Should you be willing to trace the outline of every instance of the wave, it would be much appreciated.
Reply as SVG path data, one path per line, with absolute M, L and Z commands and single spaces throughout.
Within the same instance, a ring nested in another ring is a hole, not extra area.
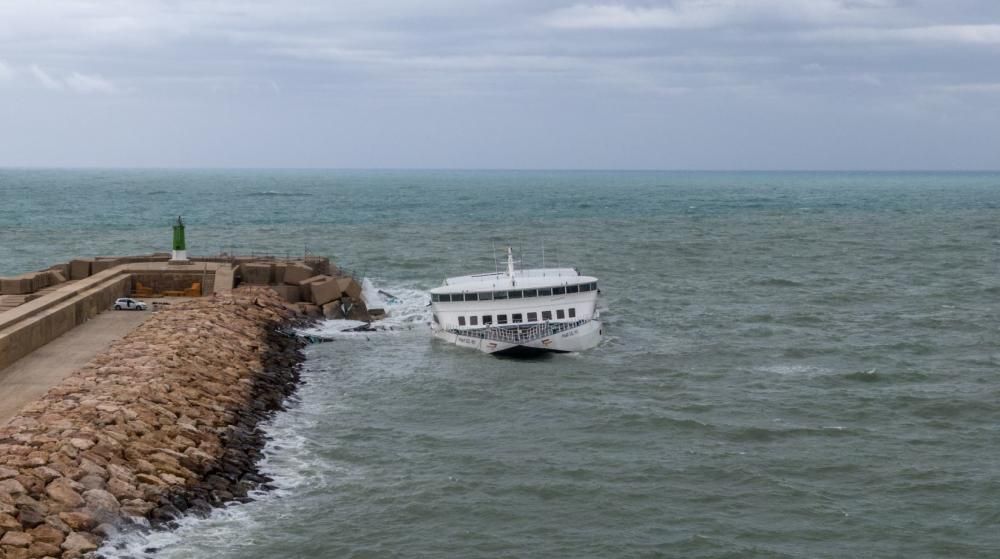
M 299 330 L 301 334 L 330 338 L 346 338 L 367 337 L 377 333 L 390 333 L 424 327 L 431 322 L 430 295 L 425 291 L 409 288 L 394 288 L 388 287 L 383 290 L 390 293 L 395 297 L 395 302 L 389 302 L 385 305 L 386 315 L 383 319 L 372 322 L 371 326 L 375 331 L 350 331 L 366 323 L 342 319 L 327 319 L 312 327 Z
M 286 192 L 270 190 L 265 191 L 258 191 L 247 193 L 246 196 L 253 197 L 305 197 L 310 195 L 304 192 Z
M 755 281 L 754 284 L 763 286 L 786 287 L 800 287 L 805 285 L 801 282 L 783 278 L 766 278 L 766 279 Z

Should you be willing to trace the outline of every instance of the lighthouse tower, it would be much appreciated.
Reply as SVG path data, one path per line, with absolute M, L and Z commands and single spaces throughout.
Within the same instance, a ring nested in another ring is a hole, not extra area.
M 180 216 L 178 216 L 175 224 L 173 227 L 173 246 L 171 262 L 180 262 L 185 263 L 188 261 L 186 252 L 185 233 L 185 226 Z

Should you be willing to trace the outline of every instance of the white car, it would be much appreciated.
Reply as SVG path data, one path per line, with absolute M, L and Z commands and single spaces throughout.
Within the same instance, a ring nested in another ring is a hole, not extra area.
M 115 301 L 114 308 L 116 310 L 147 310 L 147 305 L 143 302 L 129 298 L 120 298 Z

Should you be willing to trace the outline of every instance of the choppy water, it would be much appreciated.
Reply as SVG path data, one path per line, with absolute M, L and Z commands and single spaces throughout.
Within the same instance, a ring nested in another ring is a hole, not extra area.
M 25 271 L 78 255 L 166 250 L 171 216 L 185 215 L 192 253 L 223 250 L 329 254 L 404 299 L 388 321 L 393 331 L 349 335 L 309 348 L 305 384 L 290 409 L 273 420 L 266 468 L 280 489 L 168 532 L 118 541 L 121 556 L 270 558 L 275 557 L 998 557 L 1000 549 L 1000 174 L 215 171 L 30 171 L 0 170 L 0 274 Z M 601 279 L 607 339 L 596 351 L 537 361 L 497 360 L 433 342 L 428 337 L 425 291 L 448 275 L 493 268 L 489 245 L 494 237 L 524 247 L 525 261 L 537 262 L 543 237 L 549 262 L 576 265 Z

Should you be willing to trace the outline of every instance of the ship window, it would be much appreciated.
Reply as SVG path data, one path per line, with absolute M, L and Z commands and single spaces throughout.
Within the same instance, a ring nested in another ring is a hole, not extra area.
M 556 287 L 551 291 L 553 291 L 553 295 L 561 295 L 566 293 L 566 288 L 564 287 Z
M 579 287 L 580 292 L 586 292 L 591 290 L 590 284 L 580 284 Z
M 459 316 L 458 319 L 458 325 L 461 326 L 465 326 L 466 324 L 466 320 L 464 316 Z
M 548 296 L 552 295 L 552 290 L 549 288 L 538 289 L 538 295 L 541 296 Z
M 440 295 L 438 294 L 431 294 L 431 298 L 432 302 L 436 302 L 440 301 Z
M 481 300 L 492 300 L 493 298 L 493 292 L 481 292 L 479 293 L 478 294 L 478 299 Z
M 559 309 L 556 311 L 556 315 L 557 319 L 563 319 L 565 318 L 565 314 L 563 309 Z
M 513 290 L 508 292 L 508 297 L 511 299 L 517 299 L 522 298 L 522 291 L 520 290 Z
M 578 285 L 570 285 L 572 286 L 567 286 L 566 291 L 568 293 L 576 293 L 580 290 Z
M 552 320 L 552 312 L 550 311 L 543 311 L 542 313 L 542 317 L 543 321 L 547 321 Z
M 440 302 L 449 302 L 450 300 L 450 295 L 446 294 L 439 294 L 437 297 Z
M 591 285 L 591 290 L 597 291 L 598 289 L 597 282 L 592 282 Z
M 497 317 L 497 323 L 500 324 L 506 324 L 507 322 L 507 315 L 505 314 L 498 314 Z
M 537 290 L 533 289 L 529 289 L 531 290 L 525 290 L 523 291 L 524 295 L 525 298 L 532 297 L 536 297 L 537 295 Z
M 507 292 L 505 291 L 498 291 L 494 292 L 494 299 L 507 299 Z
M 483 315 L 482 318 L 482 322 L 484 326 L 493 324 L 492 323 L 492 315 Z
M 575 318 L 576 314 L 576 310 L 575 308 L 572 308 L 568 309 L 568 316 L 571 318 Z
M 511 321 L 513 323 L 519 323 L 523 322 L 523 315 L 520 313 L 514 313 L 516 314 L 512 314 Z
M 537 322 L 537 316 L 538 318 L 537 312 L 531 312 L 527 313 L 527 321 L 530 322 Z
M 471 326 L 477 326 L 478 324 L 478 317 L 476 316 L 470 316 L 469 318 L 469 322 Z
M 465 296 L 465 300 L 468 301 L 477 301 L 478 299 L 478 293 L 466 293 Z

